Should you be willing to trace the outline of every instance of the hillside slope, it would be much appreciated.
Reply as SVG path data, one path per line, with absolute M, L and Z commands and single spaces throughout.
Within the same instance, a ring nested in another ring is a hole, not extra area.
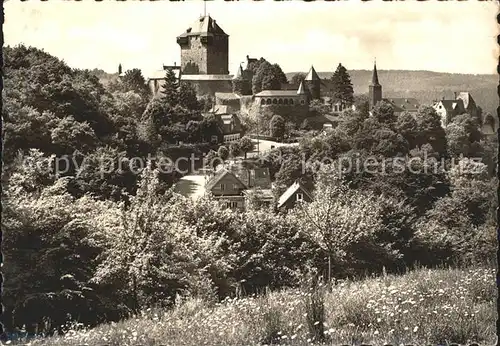
M 72 330 L 66 336 L 32 340 L 32 345 L 85 345 L 95 346 L 104 344 L 119 345 L 157 345 L 167 342 L 171 345 L 197 346 L 202 345 L 249 345 L 279 343 L 290 345 L 311 345 L 313 325 L 323 324 L 328 345 L 353 344 L 392 345 L 419 345 L 481 342 L 484 346 L 495 342 L 494 324 L 496 319 L 494 274 L 496 269 L 421 269 L 399 276 L 390 276 L 343 282 L 324 292 L 324 305 L 324 320 L 319 313 L 314 316 L 306 290 L 290 290 L 271 292 L 261 296 L 227 300 L 216 304 L 196 298 L 189 299 L 172 310 L 147 310 L 137 317 L 87 330 Z

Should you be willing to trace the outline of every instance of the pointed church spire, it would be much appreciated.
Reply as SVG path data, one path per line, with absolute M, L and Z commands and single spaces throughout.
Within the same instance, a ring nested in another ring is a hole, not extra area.
M 118 67 L 118 74 L 121 75 L 122 73 L 122 67 L 121 62 Z
M 378 74 L 376 66 L 376 59 L 374 62 L 374 66 L 372 78 L 371 85 L 380 85 L 379 83 Z
M 298 95 L 302 95 L 306 94 L 305 87 L 304 89 L 303 82 L 301 81 L 298 89 L 297 92 Z
M 313 66 L 311 64 L 311 67 L 307 75 L 304 80 L 309 81 L 313 81 L 320 80 L 320 79 Z
M 372 108 L 376 106 L 381 100 L 382 102 L 382 87 L 380 83 L 379 82 L 377 70 L 376 65 L 376 60 L 374 63 L 374 67 L 372 76 L 372 80 L 369 86 L 369 90 L 370 108 Z

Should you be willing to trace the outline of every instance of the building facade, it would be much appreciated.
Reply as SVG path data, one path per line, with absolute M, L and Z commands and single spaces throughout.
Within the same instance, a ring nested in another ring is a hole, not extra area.
M 216 92 L 232 92 L 232 80 L 233 76 L 229 74 L 228 66 L 229 58 L 229 37 L 216 22 L 214 19 L 206 15 L 200 17 L 186 29 L 186 31 L 177 37 L 177 42 L 181 49 L 181 62 L 180 66 L 163 66 L 163 68 L 152 73 L 148 79 L 148 85 L 153 95 L 157 95 L 163 83 L 167 69 L 172 69 L 176 72 L 176 76 L 180 82 L 190 83 L 195 89 L 198 95 L 209 95 L 213 96 Z
M 177 42 L 181 49 L 181 68 L 184 75 L 228 75 L 229 47 L 229 37 L 221 28 L 211 16 L 202 16 L 195 21 L 184 33 L 177 37 Z

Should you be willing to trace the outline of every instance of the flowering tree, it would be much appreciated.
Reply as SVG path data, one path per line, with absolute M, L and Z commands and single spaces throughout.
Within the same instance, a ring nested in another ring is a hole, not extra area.
M 377 199 L 374 195 L 351 189 L 341 183 L 331 184 L 325 184 L 320 182 L 316 188 L 317 192 L 312 202 L 301 205 L 295 212 L 296 221 L 302 230 L 309 233 L 312 237 L 322 248 L 328 252 L 328 259 L 329 263 L 328 276 L 330 281 L 331 275 L 331 263 L 332 257 L 338 261 L 344 260 L 350 247 L 363 239 L 370 238 L 381 226 L 381 211 Z
M 170 192 L 158 197 L 158 191 L 160 187 L 157 171 L 153 171 L 149 165 L 141 174 L 139 187 L 135 196 L 131 196 L 129 206 L 121 204 L 119 213 L 109 216 L 113 220 L 108 223 L 109 228 L 103 233 L 107 250 L 102 253 L 102 261 L 97 270 L 93 279 L 96 283 L 109 284 L 120 282 L 123 290 L 131 293 L 132 300 L 129 304 L 138 309 L 149 300 L 142 292 L 151 291 L 155 285 L 158 292 L 149 292 L 148 296 L 161 302 L 178 286 L 179 282 L 173 279 L 168 281 L 169 274 L 175 277 L 176 263 L 170 259 L 177 255 L 174 244 L 176 232 L 181 228 L 170 216 L 168 209 L 171 196 Z M 167 296 L 162 295 L 163 291 Z

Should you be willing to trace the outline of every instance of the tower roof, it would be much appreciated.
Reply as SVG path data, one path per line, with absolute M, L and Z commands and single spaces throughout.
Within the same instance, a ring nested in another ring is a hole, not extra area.
M 223 35 L 228 36 L 220 27 L 213 18 L 208 15 L 200 17 L 182 34 L 178 37 L 196 36 L 201 35 L 199 36 L 204 36 Z
M 315 81 L 320 80 L 320 79 L 313 66 L 312 65 L 307 75 L 304 80 L 311 81 Z
M 234 77 L 232 78 L 235 79 L 242 78 L 243 72 L 243 70 L 241 64 L 240 64 Z
M 376 63 L 374 63 L 374 67 L 373 71 L 371 84 L 372 86 L 376 86 L 380 85 L 379 83 L 378 74 L 376 66 Z
M 305 88 L 304 88 L 302 80 L 297 91 L 297 94 L 300 95 L 306 94 Z

